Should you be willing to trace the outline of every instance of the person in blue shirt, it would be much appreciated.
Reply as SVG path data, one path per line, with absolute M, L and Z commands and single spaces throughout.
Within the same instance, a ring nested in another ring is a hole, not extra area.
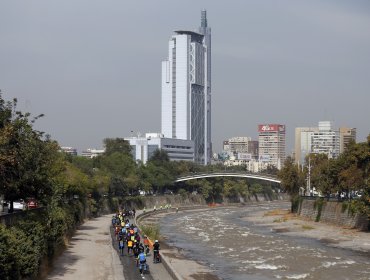
M 146 260 L 146 256 L 144 252 L 142 252 L 138 255 L 137 259 L 139 263 L 139 269 L 141 274 L 143 274 L 143 268 L 145 272 L 147 269 Z

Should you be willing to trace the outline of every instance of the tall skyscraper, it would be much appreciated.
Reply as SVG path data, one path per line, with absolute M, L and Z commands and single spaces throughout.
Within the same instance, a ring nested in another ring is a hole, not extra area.
M 211 133 L 211 30 L 207 23 L 207 18 L 206 11 L 201 11 L 201 25 L 198 32 L 181 30 L 176 31 L 169 41 L 169 46 L 168 59 L 162 62 L 162 109 L 161 122 L 162 132 L 166 138 L 171 138 L 194 140 L 194 157 L 195 161 L 206 165 L 210 162 L 212 152 Z
M 262 125 L 258 125 L 259 139 L 259 160 L 267 162 L 273 165 L 279 169 L 283 166 L 286 157 L 285 146 L 286 133 L 285 129 L 285 125 L 275 124 L 266 124 Z

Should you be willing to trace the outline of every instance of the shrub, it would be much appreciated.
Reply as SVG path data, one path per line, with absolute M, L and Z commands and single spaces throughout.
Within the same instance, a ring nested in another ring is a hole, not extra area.
M 324 199 L 323 198 L 319 198 L 315 201 L 314 205 L 314 209 L 318 210 L 317 211 L 317 215 L 315 221 L 315 222 L 319 222 L 320 221 L 322 209 L 325 203 Z
M 158 225 L 150 224 L 152 225 L 142 225 L 141 228 L 142 232 L 146 235 L 152 240 L 154 240 L 159 239 L 160 233 L 160 229 Z
M 295 195 L 291 197 L 291 212 L 293 213 L 297 213 L 301 204 L 303 200 L 303 198 L 297 195 Z

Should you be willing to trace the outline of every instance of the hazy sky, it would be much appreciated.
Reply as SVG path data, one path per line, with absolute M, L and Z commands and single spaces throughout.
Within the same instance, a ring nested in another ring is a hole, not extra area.
M 48 133 L 63 146 L 73 146 L 81 150 L 90 147 L 102 147 L 103 138 L 130 136 L 131 132 L 160 132 L 161 61 L 167 57 L 168 41 L 174 30 L 181 29 L 195 30 L 200 24 L 200 11 L 207 8 L 208 23 L 212 30 L 212 105 L 213 143 L 215 152 L 221 149 L 222 140 L 235 136 L 250 136 L 257 139 L 257 123 L 281 123 L 287 126 L 287 153 L 292 152 L 294 140 L 294 128 L 298 126 L 316 126 L 319 120 L 333 120 L 335 127 L 344 126 L 357 127 L 359 141 L 364 141 L 370 130 L 370 1 L 312 0 L 303 1 L 265 0 L 216 1 L 184 0 L 131 1 L 117 0 L 23 0 L 1 0 L 0 5 L 0 88 L 5 99 L 18 98 L 20 109 L 36 115 L 44 112 L 46 116 L 37 122 L 36 128 Z

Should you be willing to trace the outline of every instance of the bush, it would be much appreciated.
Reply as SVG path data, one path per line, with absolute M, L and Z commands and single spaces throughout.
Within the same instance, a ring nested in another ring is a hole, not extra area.
M 47 251 L 46 232 L 46 228 L 39 218 L 35 218 L 28 215 L 26 219 L 22 220 L 10 228 L 0 227 L 0 256 L 0 279 L 19 279 L 23 278 L 32 279 L 36 279 L 38 274 L 41 261 Z
M 160 230 L 158 225 L 142 225 L 141 228 L 142 232 L 146 235 L 152 240 L 156 240 L 159 239 L 160 234 Z
M 178 191 L 179 196 L 180 195 L 182 199 L 186 199 L 187 197 L 187 191 L 184 189 L 180 188 Z
M 315 201 L 314 205 L 314 209 L 318 210 L 317 211 L 317 215 L 315 221 L 315 222 L 319 222 L 320 221 L 322 209 L 325 203 L 324 198 L 319 198 Z
M 293 213 L 297 213 L 301 204 L 303 200 L 303 198 L 297 195 L 291 197 L 291 212 Z
M 11 231 L 0 224 L 0 279 L 8 280 L 15 279 L 20 279 L 20 274 L 19 269 L 17 263 L 16 250 L 14 249 L 14 245 L 16 241 L 14 236 L 12 236 Z

